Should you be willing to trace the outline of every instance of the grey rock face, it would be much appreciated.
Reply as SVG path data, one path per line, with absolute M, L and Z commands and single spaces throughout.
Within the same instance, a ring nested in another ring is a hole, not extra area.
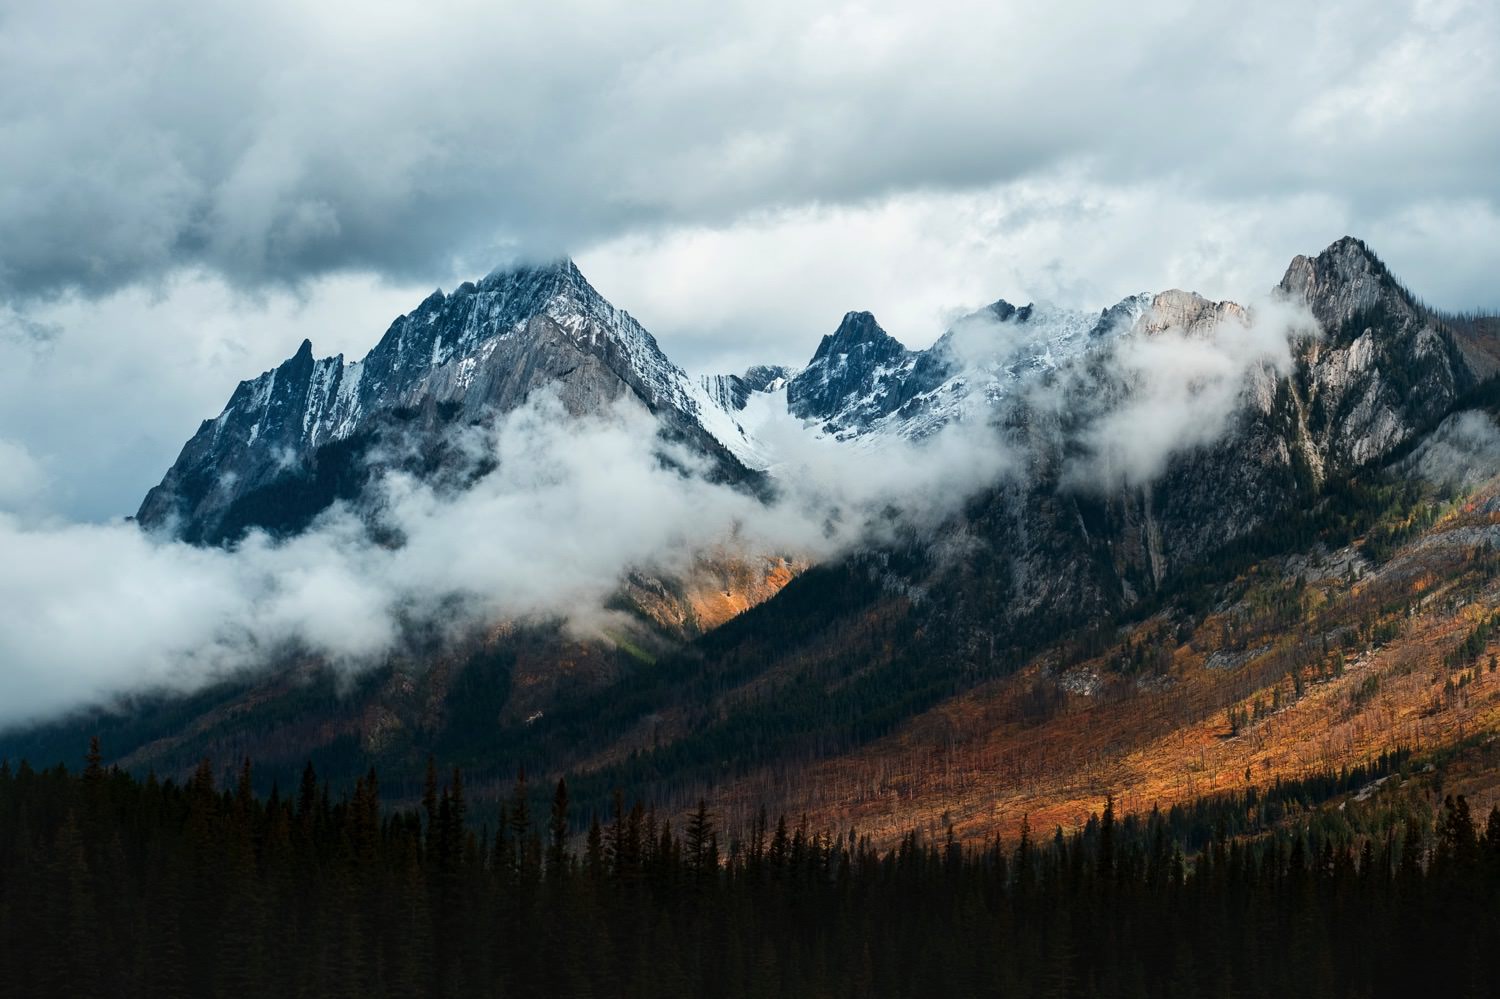
M 727 412 L 736 412 L 744 409 L 752 395 L 759 393 L 778 392 L 785 388 L 786 384 L 796 373 L 795 369 L 778 365 L 755 365 L 738 375 L 704 375 L 701 382 L 704 389 L 712 400 Z
M 958 633 L 983 632 L 1029 620 L 1096 621 L 1133 604 L 1253 533 L 1316 503 L 1326 481 L 1393 460 L 1411 442 L 1454 438 L 1453 422 L 1439 426 L 1483 376 L 1465 358 L 1492 355 L 1495 343 L 1462 344 L 1454 330 L 1418 306 L 1360 241 L 1345 238 L 1315 257 L 1294 259 L 1279 292 L 1306 306 L 1324 327 L 1324 336 L 1297 344 L 1289 374 L 1258 368 L 1245 384 L 1228 433 L 1213 444 L 1176 455 L 1150 484 L 1110 489 L 1071 486 L 1059 476 L 1070 455 L 1077 453 L 1076 427 L 1127 402 L 1136 388 L 1120 377 L 1107 344 L 1064 368 L 1058 381 L 1064 404 L 1043 414 L 1018 403 L 1002 415 L 1017 445 L 1032 458 L 1031 474 L 998 487 L 971 506 L 962 529 L 980 541 L 969 561 L 922 585 L 949 594 Z M 1133 324 L 1136 335 L 1172 328 L 1200 334 L 1244 313 L 1232 303 L 1214 303 L 1181 291 L 1159 294 Z M 1438 452 L 1426 443 L 1395 474 L 1403 474 Z M 1470 446 L 1465 454 L 1489 456 L 1491 449 Z
M 436 291 L 410 313 L 397 319 L 364 359 L 348 363 L 341 356 L 314 360 L 310 342 L 277 368 L 239 386 L 220 416 L 203 424 L 163 479 L 146 497 L 137 518 L 146 528 L 171 530 L 192 541 L 222 541 L 235 530 L 267 522 L 244 505 L 275 501 L 257 493 L 281 482 L 302 483 L 300 505 L 325 505 L 341 492 L 306 485 L 321 478 L 358 476 L 355 468 L 327 469 L 343 451 L 331 446 L 379 437 L 396 421 L 434 431 L 443 423 L 476 421 L 517 408 L 542 387 L 556 392 L 568 412 L 592 413 L 622 397 L 631 397 L 661 418 L 667 432 L 703 450 L 731 478 L 747 473 L 737 457 L 749 454 L 737 425 L 660 350 L 653 337 L 628 315 L 601 298 L 570 260 L 495 272 L 477 284 L 465 283 L 448 296 Z M 358 482 L 342 482 L 346 493 L 358 492 Z
M 824 337 L 808 365 L 787 384 L 787 402 L 790 413 L 802 419 L 820 422 L 828 433 L 838 436 L 850 436 L 877 419 L 894 411 L 902 403 L 901 388 L 918 356 L 886 332 L 869 312 L 848 312 L 835 332 Z
M 1374 318 L 1378 307 L 1402 318 L 1414 316 L 1416 311 L 1407 294 L 1363 242 L 1352 237 L 1343 237 L 1313 258 L 1297 255 L 1290 264 L 1279 286 L 1282 292 L 1307 304 L 1332 343 L 1347 342 L 1360 332 L 1358 318 Z
M 1311 446 L 1308 453 L 1320 475 L 1337 474 L 1380 459 L 1391 450 L 1432 427 L 1480 377 L 1449 330 L 1411 297 L 1361 241 L 1346 236 L 1314 258 L 1295 257 L 1278 288 L 1283 294 L 1308 306 L 1323 328 L 1324 338 L 1305 347 L 1294 386 L 1296 400 Z

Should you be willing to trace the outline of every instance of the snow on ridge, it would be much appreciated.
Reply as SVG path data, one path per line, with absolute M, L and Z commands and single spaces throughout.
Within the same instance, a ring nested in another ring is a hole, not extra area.
M 463 397 L 472 391 L 480 372 L 503 340 L 524 334 L 533 319 L 544 318 L 583 348 L 604 357 L 658 410 L 672 410 L 693 423 L 749 469 L 766 470 L 776 465 L 775 449 L 757 431 L 769 413 L 790 420 L 790 383 L 802 374 L 837 391 L 846 377 L 850 385 L 842 398 L 826 397 L 818 403 L 835 410 L 799 421 L 810 435 L 865 448 L 886 439 L 922 439 L 951 423 L 994 409 L 1030 380 L 1074 362 L 1112 331 L 1104 320 L 1114 314 L 1114 328 L 1127 328 L 1149 307 L 1151 296 L 1135 296 L 1100 314 L 1039 305 L 1017 309 L 1001 303 L 957 323 L 926 351 L 911 351 L 883 341 L 859 359 L 860 371 L 850 371 L 851 353 L 840 350 L 799 371 L 777 367 L 754 367 L 741 376 L 691 377 L 662 352 L 654 337 L 635 318 L 599 295 L 569 261 L 547 266 L 492 273 L 477 284 L 466 282 L 447 296 L 438 291 L 396 321 L 362 359 L 346 362 L 342 354 L 314 361 L 304 395 L 288 413 L 305 449 L 351 436 L 381 409 L 414 401 L 432 391 Z M 215 423 L 215 441 L 232 413 L 254 445 L 279 390 L 276 369 L 242 385 Z
M 837 402 L 833 412 L 810 417 L 804 423 L 811 434 L 865 449 L 893 439 L 920 440 L 952 423 L 986 416 L 1038 378 L 1073 364 L 1127 332 L 1151 306 L 1153 295 L 1130 296 L 1111 308 L 1098 313 L 1038 303 L 1018 309 L 1003 302 L 962 318 L 926 351 L 911 351 L 873 368 Z M 831 384 L 830 371 L 847 357 L 822 358 L 819 385 Z

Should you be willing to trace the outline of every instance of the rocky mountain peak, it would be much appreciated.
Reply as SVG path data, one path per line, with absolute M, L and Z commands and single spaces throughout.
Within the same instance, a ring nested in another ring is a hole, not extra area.
M 834 333 L 824 336 L 807 367 L 787 383 L 788 411 L 802 419 L 824 421 L 827 428 L 836 435 L 890 412 L 900 403 L 899 386 L 917 356 L 880 327 L 871 312 L 847 312 Z
M 981 316 L 1001 322 L 1026 322 L 1030 317 L 1035 307 L 1031 304 L 1019 307 L 1013 305 L 1004 299 L 999 299 L 980 310 L 973 316 Z
M 797 369 L 784 365 L 753 365 L 740 376 L 752 391 L 772 391 L 783 386 L 785 382 L 797 373 Z
M 523 262 L 494 270 L 475 284 L 468 281 L 454 293 L 505 293 L 518 304 L 527 301 L 535 303 L 558 297 L 575 297 L 591 301 L 603 299 L 570 258 L 562 257 L 539 262 Z
M 1294 257 L 1277 289 L 1292 301 L 1307 306 L 1322 328 L 1324 337 L 1303 345 L 1299 363 L 1306 373 L 1304 384 L 1296 386 L 1312 441 L 1312 466 L 1344 471 L 1381 459 L 1396 447 L 1431 429 L 1477 380 L 1481 369 L 1467 358 L 1463 348 L 1432 312 L 1421 306 L 1363 241 L 1346 235 L 1315 256 Z
M 795 373 L 795 369 L 780 365 L 754 365 L 741 374 L 703 376 L 700 381 L 703 388 L 717 405 L 730 413 L 745 409 L 751 396 L 757 393 L 777 392 L 783 389 L 788 381 Z
M 364 359 L 346 363 L 342 356 L 316 360 L 307 341 L 282 365 L 240 385 L 218 417 L 205 422 L 137 513 L 143 527 L 169 530 L 189 540 L 227 541 L 251 525 L 293 530 L 333 500 L 357 495 L 363 480 L 356 456 L 396 424 L 437 440 L 445 423 L 475 423 L 521 406 L 539 389 L 554 391 L 567 412 L 582 416 L 631 398 L 659 417 L 674 435 L 699 447 L 730 478 L 741 476 L 755 456 L 741 429 L 721 406 L 664 355 L 649 332 L 598 294 L 569 259 L 497 269 L 478 282 L 465 282 L 448 295 L 436 290 L 411 312 L 396 319 Z M 265 520 L 294 506 L 299 515 L 286 523 Z
M 811 363 L 815 363 L 843 354 L 859 353 L 867 358 L 885 358 L 897 356 L 905 350 L 902 344 L 885 331 L 869 311 L 851 311 L 846 313 L 835 332 L 822 338 Z
M 1416 318 L 1419 311 L 1409 293 L 1398 283 L 1385 265 L 1362 240 L 1346 235 L 1314 257 L 1299 255 L 1292 260 L 1278 288 L 1293 300 L 1305 303 L 1330 337 L 1337 341 L 1355 337 L 1374 320 L 1402 320 Z
M 1245 308 L 1231 301 L 1213 301 L 1196 293 L 1173 289 L 1153 296 L 1150 309 L 1141 319 L 1143 331 L 1148 335 L 1169 329 L 1178 330 L 1191 335 L 1211 332 L 1227 319 L 1233 318 L 1243 323 L 1248 319 Z

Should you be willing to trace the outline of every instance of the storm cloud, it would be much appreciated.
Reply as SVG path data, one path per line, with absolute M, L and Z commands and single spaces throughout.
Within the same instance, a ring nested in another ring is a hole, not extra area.
M 1500 147 L 1499 12 L 1487 2 L 1271 3 L 1216 9 L 1164 0 L 1126 6 L 1076 2 L 1035 5 L 765 2 L 629 4 L 263 4 L 235 7 L 168 0 L 122 5 L 97 0 L 67 5 L 7 2 L 0 13 L 0 289 L 21 299 L 75 288 L 94 294 L 202 266 L 238 285 L 301 281 L 331 271 L 366 270 L 404 280 L 488 269 L 507 256 L 577 250 L 627 234 L 729 222 L 798 205 L 862 205 L 905 191 L 966 191 L 1075 168 L 1090 181 L 1120 186 L 1169 176 L 1180 191 L 1231 200 L 1332 192 L 1363 222 L 1459 200 L 1495 208 L 1500 180 L 1491 166 Z

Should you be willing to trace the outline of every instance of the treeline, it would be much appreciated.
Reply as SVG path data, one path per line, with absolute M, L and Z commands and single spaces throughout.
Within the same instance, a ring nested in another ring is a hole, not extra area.
M 1252 839 L 1216 834 L 1193 856 L 1172 838 L 1178 823 L 1159 814 L 1119 823 L 1109 805 L 1078 834 L 971 848 L 910 837 L 884 853 L 855 837 L 762 818 L 741 834 L 726 837 L 704 807 L 682 820 L 623 805 L 575 837 L 564 783 L 537 794 L 518 782 L 497 829 L 470 825 L 461 774 L 431 778 L 419 809 L 386 813 L 373 772 L 337 802 L 309 769 L 294 796 L 254 797 L 248 768 L 231 787 L 217 788 L 206 765 L 184 786 L 103 769 L 95 752 L 82 773 L 0 765 L 0 992 L 30 996 L 832 996 L 1377 996 L 1493 994 L 1500 929 L 1500 808 L 1478 829 L 1463 798 L 1449 799 L 1430 822 L 1408 818 L 1382 835 L 1346 837 L 1311 822 Z
M 1244 790 L 1207 795 L 1186 803 L 1173 805 L 1158 817 L 1164 822 L 1169 840 L 1191 854 L 1210 846 L 1215 837 L 1239 838 L 1269 832 L 1289 818 L 1312 810 L 1328 800 L 1398 775 L 1409 764 L 1410 750 L 1400 748 L 1380 754 L 1366 763 L 1296 779 L 1277 778 L 1263 789 L 1249 783 Z M 1158 815 L 1154 814 L 1148 819 L 1128 815 L 1121 826 L 1128 832 L 1134 832 L 1141 821 L 1157 821 Z

